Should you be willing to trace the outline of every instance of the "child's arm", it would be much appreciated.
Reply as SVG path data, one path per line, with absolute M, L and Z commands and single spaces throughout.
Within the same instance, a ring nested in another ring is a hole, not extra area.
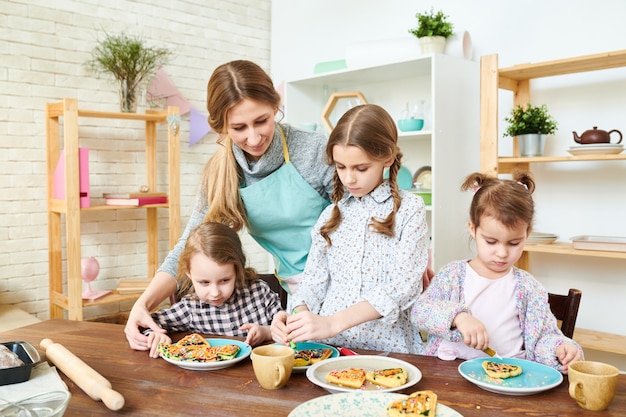
M 167 334 L 162 333 L 153 331 L 149 329 L 143 333 L 148 335 L 147 346 L 149 350 L 149 356 L 153 358 L 159 358 L 158 346 L 160 343 L 167 344 L 171 344 L 172 340 Z
M 583 355 L 576 345 L 566 342 L 558 346 L 556 350 L 556 354 L 559 361 L 563 366 L 562 369 L 562 373 L 567 374 L 569 364 L 583 359 Z
M 485 327 L 481 321 L 477 319 L 467 312 L 459 312 L 454 319 L 452 323 L 452 328 L 456 327 L 463 337 L 463 342 L 470 347 L 475 349 L 482 350 L 489 346 L 489 336 Z
M 272 332 L 270 326 L 262 326 L 258 324 L 254 323 L 249 323 L 241 326 L 239 330 L 248 330 L 247 336 L 245 342 L 246 343 L 253 347 L 258 345 L 267 340 L 272 340 Z
M 366 322 L 380 318 L 381 316 L 367 301 L 362 301 L 353 305 L 330 316 L 322 316 L 306 311 L 301 311 L 286 318 L 286 323 L 285 332 L 287 335 L 287 340 L 300 341 L 325 339 L 333 337 L 345 330 Z M 298 311 L 302 308 L 298 306 Z

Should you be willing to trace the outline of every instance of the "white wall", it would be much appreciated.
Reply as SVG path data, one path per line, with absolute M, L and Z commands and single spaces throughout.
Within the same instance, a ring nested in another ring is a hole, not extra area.
M 619 0 L 602 0 L 591 2 L 584 0 L 532 0 L 521 2 L 494 0 L 391 1 L 369 0 L 272 0 L 272 71 L 276 80 L 301 79 L 312 75 L 315 63 L 345 58 L 348 45 L 360 42 L 409 37 L 407 30 L 416 26 L 415 12 L 431 9 L 431 5 L 449 15 L 456 28 L 467 30 L 471 36 L 474 48 L 473 59 L 478 60 L 481 55 L 498 53 L 500 67 L 626 49 L 626 3 Z M 539 184 L 535 195 L 537 207 L 536 231 L 557 233 L 564 242 L 579 234 L 626 236 L 626 161 L 599 164 L 589 163 L 532 165 Z M 534 104 L 546 103 L 559 123 L 559 131 L 547 144 L 547 154 L 567 155 L 566 149 L 574 144 L 571 131 L 581 133 L 595 125 L 604 130 L 619 129 L 626 135 L 626 69 L 619 69 L 543 80 L 532 84 Z M 549 290 L 566 293 L 569 287 L 579 288 L 584 292 L 577 326 L 626 335 L 626 302 L 625 261 L 552 255 L 532 255 L 532 271 Z M 499 120 L 503 119 L 511 107 L 511 95 L 502 94 Z M 506 154 L 510 139 L 501 140 L 502 154 Z
M 0 175 L 0 304 L 13 304 L 43 319 L 49 316 L 48 291 L 48 259 L 44 104 L 67 97 L 77 97 L 81 109 L 119 111 L 117 87 L 106 78 L 99 78 L 85 69 L 84 64 L 102 31 L 117 33 L 123 30 L 144 38 L 148 44 L 169 47 L 174 53 L 174 59 L 164 67 L 170 78 L 195 109 L 206 115 L 205 101 L 207 80 L 216 66 L 232 59 L 249 58 L 269 70 L 270 48 L 270 0 L 181 0 L 165 2 L 116 0 L 108 2 L 73 0 L 48 1 L 34 0 L 0 0 Z M 81 246 L 84 256 L 96 256 L 102 268 L 94 287 L 113 289 L 120 277 L 146 275 L 144 213 L 139 211 L 86 213 Z M 113 149 L 121 162 L 143 159 L 120 151 L 130 149 L 143 150 L 143 128 L 137 123 L 117 123 L 115 128 L 87 128 L 93 121 L 81 119 L 80 133 L 90 150 L 90 165 L 101 174 L 90 176 L 92 197 L 97 198 L 114 184 L 119 186 L 143 183 L 143 166 L 137 171 L 121 167 L 133 164 L 109 164 Z M 184 227 L 190 214 L 202 167 L 215 148 L 214 139 L 211 135 L 189 148 L 189 115 L 183 115 L 181 127 L 181 223 Z M 267 267 L 267 255 L 248 237 L 244 237 L 250 263 L 264 272 Z M 114 313 L 131 305 L 113 305 L 86 312 L 86 317 Z M 167 253 L 167 221 L 161 217 L 160 261 Z M 161 146 L 166 137 L 163 126 L 160 130 Z M 161 174 L 167 171 L 159 157 Z

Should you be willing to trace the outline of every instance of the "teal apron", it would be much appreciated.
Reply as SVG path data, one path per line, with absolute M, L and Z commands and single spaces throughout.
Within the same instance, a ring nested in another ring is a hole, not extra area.
M 290 162 L 288 148 L 283 130 L 279 127 L 282 140 L 285 164 L 277 170 L 260 181 L 239 190 L 247 213 L 249 234 L 266 250 L 273 255 L 277 277 L 285 279 L 302 273 L 304 268 L 311 244 L 311 230 L 323 210 L 329 203 L 310 185 L 305 181 Z M 288 285 L 279 278 L 282 287 L 289 293 Z

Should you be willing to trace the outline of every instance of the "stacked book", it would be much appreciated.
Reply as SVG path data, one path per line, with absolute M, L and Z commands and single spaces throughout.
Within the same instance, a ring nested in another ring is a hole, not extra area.
M 132 192 L 128 193 L 104 193 L 103 196 L 105 199 L 105 204 L 112 206 L 141 206 L 153 204 L 164 204 L 168 201 L 166 193 L 160 192 Z
M 119 294 L 123 294 L 142 293 L 147 287 L 151 280 L 150 279 L 134 278 L 127 278 L 125 279 L 120 279 L 118 286 L 116 289 Z

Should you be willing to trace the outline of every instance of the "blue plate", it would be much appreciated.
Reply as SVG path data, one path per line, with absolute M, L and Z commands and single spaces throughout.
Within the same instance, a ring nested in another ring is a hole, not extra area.
M 478 358 L 463 362 L 458 369 L 462 377 L 480 387 L 488 391 L 504 394 L 515 395 L 529 395 L 548 390 L 560 385 L 563 380 L 562 374 L 553 368 L 534 362 L 521 359 L 509 358 L 505 358 L 501 360 L 496 358 Z M 501 363 L 505 363 L 522 367 L 522 374 L 515 377 L 503 379 L 492 378 L 487 375 L 482 367 L 482 362 L 486 360 Z
M 329 345 L 319 343 L 311 342 L 296 342 L 296 351 L 305 350 L 316 349 L 320 349 L 327 348 L 332 350 L 332 354 L 329 358 L 339 357 L 339 353 L 337 349 Z M 303 372 L 307 370 L 311 365 L 306 366 L 297 366 L 293 368 L 293 372 Z
M 404 190 L 408 190 L 413 188 L 413 177 L 409 169 L 403 166 L 401 166 L 399 170 L 397 175 L 397 179 L 398 187 Z M 385 179 L 389 178 L 389 172 L 386 168 L 383 174 L 383 178 Z
M 211 346 L 221 346 L 231 344 L 239 346 L 240 350 L 234 358 L 229 360 L 212 362 L 204 362 L 182 361 L 164 357 L 162 357 L 164 360 L 180 367 L 181 368 L 191 370 L 214 370 L 226 368 L 231 366 L 247 357 L 251 354 L 251 346 L 246 343 L 239 341 L 240 340 L 215 338 L 216 339 L 206 339 Z

